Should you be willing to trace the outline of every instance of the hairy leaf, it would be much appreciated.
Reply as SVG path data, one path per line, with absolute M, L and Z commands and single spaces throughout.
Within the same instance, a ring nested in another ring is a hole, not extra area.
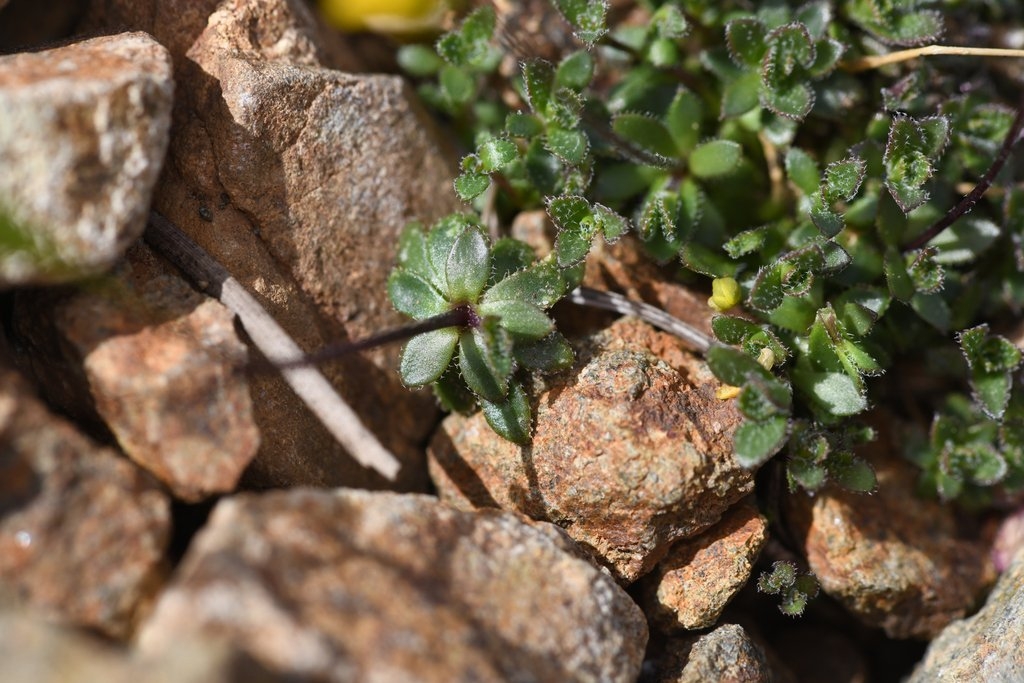
M 438 379 L 449 365 L 459 338 L 459 330 L 453 327 L 436 330 L 418 335 L 409 340 L 402 351 L 399 367 L 400 375 L 404 384 L 411 387 L 426 385 Z

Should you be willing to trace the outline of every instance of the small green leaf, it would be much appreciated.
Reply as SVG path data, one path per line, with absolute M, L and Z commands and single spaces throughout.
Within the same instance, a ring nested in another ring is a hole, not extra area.
M 832 163 L 826 168 L 823 186 L 823 195 L 828 203 L 833 203 L 839 201 L 848 202 L 853 199 L 860 187 L 866 172 L 866 162 L 862 159 L 853 157 Z
M 779 451 L 785 443 L 788 431 L 788 418 L 784 416 L 777 416 L 764 421 L 746 421 L 737 428 L 734 437 L 734 448 L 736 458 L 740 465 L 749 468 L 757 467 Z
M 712 318 L 711 326 L 714 333 L 719 340 L 726 344 L 736 345 L 740 344 L 749 336 L 762 330 L 757 324 L 741 318 L 724 315 L 717 315 Z
M 737 386 L 744 386 L 751 376 L 767 381 L 774 381 L 774 376 L 753 358 L 739 350 L 725 346 L 711 346 L 706 355 L 706 360 L 712 372 L 719 380 L 728 385 Z
M 568 130 L 552 127 L 547 130 L 546 141 L 546 147 L 550 152 L 569 164 L 579 164 L 585 159 L 589 148 L 589 144 L 585 135 L 577 130 Z
M 721 118 L 730 118 L 745 114 L 760 105 L 761 79 L 759 72 L 755 71 L 750 71 L 726 82 L 723 89 L 721 105 Z
M 600 204 L 593 205 L 594 217 L 601 232 L 606 242 L 613 243 L 616 241 L 630 229 L 630 221 L 611 209 Z
M 411 44 L 400 47 L 397 54 L 398 64 L 405 72 L 415 77 L 427 77 L 435 75 L 443 67 L 443 61 L 434 49 L 422 44 Z
M 403 382 L 410 387 L 422 386 L 435 381 L 443 374 L 451 361 L 459 336 L 458 328 L 451 327 L 424 333 L 411 338 L 403 348 L 399 366 L 399 371 Z
M 501 301 L 481 305 L 479 309 L 480 314 L 498 318 L 499 324 L 512 334 L 527 340 L 536 340 L 546 336 L 553 330 L 554 323 L 540 308 L 533 304 L 521 301 Z
M 433 392 L 438 399 L 443 410 L 467 414 L 476 408 L 477 404 L 476 398 L 461 379 L 455 364 L 450 364 L 447 369 L 432 385 Z
M 918 292 L 914 294 L 910 301 L 911 308 L 924 320 L 940 331 L 945 332 L 950 329 L 952 322 L 952 313 L 947 303 L 940 294 L 927 294 Z
M 491 250 L 491 274 L 488 283 L 493 284 L 504 279 L 511 274 L 527 267 L 536 260 L 533 250 L 529 245 L 520 240 L 512 238 L 501 238 L 493 246 Z
M 605 0 L 554 0 L 554 4 L 573 28 L 574 33 L 586 46 L 591 46 L 607 32 L 605 18 L 609 3 Z
M 820 407 L 835 416 L 847 416 L 857 414 L 867 409 L 867 400 L 852 378 L 847 374 L 839 372 L 823 372 L 799 371 L 794 373 L 794 382 L 799 387 Z
M 733 171 L 738 165 L 742 155 L 742 149 L 739 144 L 730 140 L 718 139 L 704 143 L 696 147 L 690 155 L 688 162 L 689 168 L 693 175 L 699 178 L 706 179 L 725 175 Z
M 543 124 L 536 116 L 522 112 L 513 112 L 508 115 L 506 119 L 505 128 L 506 133 L 512 137 L 529 138 L 535 137 L 543 132 Z
M 907 271 L 905 261 L 902 255 L 895 247 L 888 247 L 884 259 L 885 276 L 890 292 L 894 298 L 905 302 L 910 300 L 914 294 L 914 282 Z
M 574 353 L 567 340 L 556 331 L 533 343 L 517 343 L 514 352 L 515 359 L 524 367 L 531 370 L 550 371 L 563 369 L 571 366 L 574 360 Z
M 937 250 L 934 257 L 935 262 L 944 265 L 957 265 L 971 262 L 988 249 L 1001 234 L 1000 227 L 991 221 L 981 217 L 966 216 L 957 221 L 930 241 L 927 245 Z
M 760 101 L 763 106 L 782 117 L 797 121 L 802 121 L 813 108 L 815 100 L 814 91 L 806 83 L 798 81 L 791 83 L 783 83 L 768 85 L 760 90 Z
M 521 385 L 517 382 L 512 382 L 506 400 L 494 402 L 482 398 L 481 403 L 482 412 L 487 422 L 498 435 L 507 440 L 522 445 L 530 444 L 531 436 L 531 412 L 528 399 Z
M 766 44 L 767 30 L 763 23 L 753 18 L 739 18 L 728 22 L 725 28 L 726 41 L 731 59 L 739 66 L 759 67 L 768 49 Z
M 459 175 L 454 182 L 454 187 L 459 198 L 463 201 L 470 201 L 481 194 L 486 191 L 490 184 L 490 176 L 486 174 L 467 171 Z
M 833 454 L 828 460 L 828 469 L 830 477 L 837 483 L 847 490 L 859 493 L 871 493 L 877 490 L 878 482 L 873 467 L 863 459 L 846 452 Z
M 432 279 L 433 273 L 427 251 L 427 239 L 421 223 L 415 221 L 407 224 L 400 235 L 398 245 L 396 257 L 398 265 L 428 281 Z
M 481 301 L 485 305 L 501 301 L 525 301 L 544 309 L 548 308 L 566 294 L 568 284 L 555 264 L 550 261 L 542 261 L 515 273 L 497 283 L 485 292 Z
M 467 214 L 449 214 L 433 224 L 427 234 L 426 249 L 432 275 L 430 281 L 441 293 L 446 293 L 448 288 L 446 273 L 449 256 L 459 235 L 468 227 L 475 224 Z
M 491 137 L 480 144 L 476 150 L 480 161 L 480 170 L 486 173 L 490 173 L 501 169 L 518 157 L 518 148 L 511 140 Z
M 446 64 L 440 71 L 439 79 L 442 95 L 446 101 L 455 106 L 466 105 L 476 94 L 476 82 L 474 77 L 462 68 Z
M 542 60 L 532 60 L 523 65 L 523 73 L 525 90 L 527 99 L 533 112 L 542 118 L 546 118 L 553 90 L 554 68 L 550 63 Z
M 496 324 L 489 325 L 485 323 L 482 327 L 463 331 L 459 339 L 459 366 L 463 377 L 470 389 L 482 399 L 499 402 L 507 395 L 508 381 L 512 368 L 512 344 L 507 332 Z
M 449 308 L 448 303 L 436 289 L 420 276 L 407 269 L 397 268 L 391 273 L 387 283 L 389 296 L 396 310 L 416 320 L 422 320 L 445 312 Z
M 570 54 L 559 63 L 555 76 L 555 82 L 557 86 L 569 88 L 580 92 L 589 85 L 594 73 L 594 65 L 593 58 L 587 50 L 579 50 Z
M 726 242 L 723 247 L 727 254 L 734 259 L 738 259 L 748 254 L 754 253 L 762 249 L 766 241 L 770 228 L 769 226 L 760 226 L 760 227 L 747 230 L 738 234 Z
M 622 113 L 612 118 L 612 130 L 627 143 L 645 151 L 670 159 L 677 156 L 678 150 L 671 134 L 664 124 L 655 118 L 644 114 Z
M 488 241 L 479 227 L 468 227 L 457 237 L 447 259 L 445 270 L 449 297 L 452 303 L 472 302 L 476 300 L 486 284 L 490 271 L 490 258 Z
M 682 154 L 686 154 L 695 147 L 699 139 L 703 117 L 703 106 L 699 97 L 691 91 L 681 88 L 677 92 L 666 113 L 664 123 L 675 143 L 675 148 Z
M 792 146 L 786 154 L 785 164 L 787 175 L 790 181 L 800 189 L 803 194 L 809 196 L 814 194 L 818 191 L 820 179 L 817 163 L 802 149 Z

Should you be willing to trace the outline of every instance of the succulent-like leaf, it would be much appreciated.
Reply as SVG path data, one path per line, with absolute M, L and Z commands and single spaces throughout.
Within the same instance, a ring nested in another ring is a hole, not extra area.
M 516 343 L 514 354 L 516 361 L 526 368 L 531 370 L 550 371 L 563 369 L 571 366 L 574 360 L 574 353 L 567 340 L 556 331 L 533 343 Z
M 834 416 L 847 416 L 857 414 L 867 409 L 867 401 L 861 390 L 850 376 L 842 372 L 816 372 L 799 370 L 794 372 L 793 381 L 819 407 Z
M 400 234 L 397 248 L 396 259 L 398 266 L 407 270 L 428 281 L 435 281 L 433 268 L 430 262 L 427 250 L 427 238 L 421 223 L 414 221 L 407 224 Z
M 458 66 L 474 66 L 480 68 L 485 67 L 493 59 L 488 44 L 494 30 L 496 19 L 494 8 L 485 4 L 468 14 L 457 29 L 442 36 L 437 43 L 437 52 L 445 61 Z
M 539 307 L 531 303 L 522 301 L 499 301 L 481 305 L 479 309 L 480 314 L 497 318 L 500 325 L 513 335 L 526 340 L 536 340 L 546 336 L 554 329 L 554 323 Z
M 477 400 L 475 396 L 466 385 L 459 374 L 456 364 L 450 364 L 444 373 L 433 383 L 431 387 L 443 410 L 466 414 L 477 408 Z
M 426 246 L 427 258 L 430 264 L 431 277 L 430 282 L 444 295 L 448 296 L 447 265 L 449 256 L 460 234 L 468 227 L 474 225 L 473 221 L 467 214 L 449 214 L 432 225 L 426 236 Z
M 719 139 L 706 142 L 697 146 L 689 156 L 688 165 L 692 174 L 698 178 L 707 179 L 725 175 L 733 171 L 737 166 L 742 156 L 742 149 L 739 144 L 730 140 Z
M 490 271 L 490 257 L 488 241 L 480 228 L 472 226 L 464 229 L 457 237 L 448 256 L 445 269 L 448 295 L 452 303 L 474 302 L 479 296 L 487 282 Z
M 529 104 L 534 113 L 542 118 L 546 118 L 553 91 L 554 68 L 550 63 L 543 60 L 532 60 L 522 65 L 525 93 Z
M 992 221 L 979 216 L 966 216 L 957 221 L 930 241 L 928 245 L 937 249 L 934 258 L 936 263 L 946 265 L 958 265 L 971 262 L 990 247 L 1002 233 L 1001 229 Z
M 616 241 L 630 229 L 630 224 L 629 220 L 607 207 L 600 204 L 593 204 L 594 219 L 606 242 L 613 243 Z
M 587 50 L 578 50 L 568 55 L 559 63 L 555 76 L 555 84 L 560 87 L 570 88 L 579 92 L 589 86 L 594 73 L 594 63 L 593 58 Z
M 919 120 L 904 116 L 895 116 L 891 124 L 884 159 L 886 174 L 886 186 L 894 200 L 906 214 L 926 201 L 929 195 L 923 188 L 934 172 L 933 162 L 941 152 L 948 139 L 949 123 L 945 117 L 931 117 Z
M 497 434 L 508 441 L 522 445 L 529 444 L 531 437 L 531 423 L 532 417 L 528 399 L 521 385 L 517 382 L 512 382 L 507 396 L 504 400 L 492 402 L 485 399 L 481 399 L 481 408 L 486 421 Z
M 567 130 L 554 127 L 550 127 L 547 132 L 546 139 L 546 147 L 550 152 L 569 164 L 579 164 L 585 159 L 589 148 L 587 137 L 579 130 Z
M 1022 352 L 1014 345 L 1003 337 L 989 334 L 987 325 L 981 325 L 961 332 L 957 337 L 970 371 L 970 383 L 975 400 L 987 416 L 997 419 L 1001 418 L 1006 409 L 1013 384 L 1011 374 L 1022 362 Z
M 828 471 L 830 478 L 845 489 L 859 493 L 872 493 L 877 490 L 878 484 L 875 472 L 871 465 L 863 459 L 848 452 L 840 452 L 832 455 L 828 461 Z
M 706 353 L 706 359 L 709 367 L 717 378 L 726 384 L 734 386 L 742 386 L 746 384 L 749 377 L 759 378 L 764 381 L 775 381 L 774 376 L 753 358 L 739 350 L 724 346 L 714 346 Z
M 734 259 L 738 259 L 746 255 L 757 252 L 764 247 L 770 228 L 769 226 L 760 226 L 739 233 L 725 243 L 723 247 L 727 254 Z
M 428 77 L 437 74 L 444 62 L 434 49 L 422 44 L 411 44 L 402 46 L 398 51 L 396 56 L 399 66 L 407 73 L 415 77 Z
M 664 123 L 675 144 L 675 149 L 681 154 L 686 154 L 695 147 L 700 137 L 701 128 L 703 117 L 703 105 L 699 97 L 694 93 L 684 88 L 680 88 L 670 104 L 665 116 Z
M 815 93 L 808 84 L 800 81 L 776 83 L 762 87 L 760 93 L 760 103 L 774 113 L 785 118 L 798 121 L 803 120 L 813 108 L 815 100 Z
M 480 161 L 480 170 L 485 173 L 489 173 L 500 170 L 518 157 L 518 149 L 513 141 L 503 138 L 492 137 L 483 141 L 477 148 L 477 155 Z
M 459 339 L 459 366 L 463 378 L 474 393 L 483 399 L 499 403 L 507 394 L 509 377 L 512 370 L 512 343 L 507 332 L 494 321 L 489 324 L 485 321 L 483 326 L 463 331 Z
M 485 292 L 481 300 L 483 305 L 491 304 L 502 301 L 525 301 L 544 309 L 548 308 L 561 298 L 567 291 L 568 283 L 556 265 L 551 261 L 542 261 L 517 272 L 497 283 Z
M 493 244 L 491 251 L 491 274 L 489 280 L 490 285 L 502 280 L 514 272 L 524 269 L 536 260 L 533 250 L 529 245 L 520 240 L 512 238 L 502 238 Z
M 476 79 L 462 67 L 445 64 L 439 74 L 439 84 L 443 98 L 453 106 L 458 107 L 469 103 L 476 93 Z
M 405 384 L 411 387 L 422 386 L 436 381 L 445 371 L 452 359 L 455 347 L 459 339 L 459 330 L 453 327 L 436 330 L 418 335 L 409 340 L 402 351 L 399 367 L 400 376 Z
M 505 125 L 505 132 L 512 137 L 531 138 L 541 134 L 544 130 L 542 122 L 534 115 L 522 112 L 513 112 L 508 115 Z
M 484 173 L 479 173 L 471 171 L 465 171 L 456 178 L 454 182 L 454 187 L 459 198 L 463 201 L 470 201 L 486 191 L 490 184 L 490 176 Z
M 737 461 L 744 467 L 752 468 L 760 465 L 778 452 L 785 443 L 788 432 L 788 418 L 784 416 L 776 416 L 764 421 L 746 421 L 739 426 L 734 435 L 734 450 Z
M 761 330 L 760 326 L 750 321 L 736 317 L 724 315 L 717 315 L 712 318 L 712 330 L 718 339 L 726 344 L 737 345 L 741 344 L 748 336 Z
M 721 118 L 728 118 L 742 115 L 757 107 L 761 102 L 761 92 L 762 88 L 760 72 L 751 70 L 726 82 L 723 89 L 720 114 Z
M 612 118 L 612 130 L 627 143 L 647 152 L 669 159 L 675 158 L 679 151 L 671 134 L 664 124 L 656 118 L 645 114 L 629 113 L 622 113 Z
M 806 195 L 810 196 L 818 192 L 820 180 L 819 170 L 816 162 L 802 149 L 792 146 L 787 152 L 785 160 L 785 166 L 788 178 L 795 185 Z
M 858 192 L 866 172 L 866 163 L 863 159 L 856 157 L 852 157 L 832 163 L 826 168 L 822 189 L 823 196 L 828 203 L 851 201 Z
M 913 280 L 907 270 L 904 258 L 895 247 L 890 247 L 886 252 L 884 262 L 886 282 L 893 297 L 904 302 L 909 301 L 915 293 Z
M 444 313 L 449 307 L 448 301 L 442 296 L 440 292 L 419 275 L 407 269 L 397 267 L 389 276 L 387 284 L 389 296 L 396 310 L 416 320 L 421 320 Z

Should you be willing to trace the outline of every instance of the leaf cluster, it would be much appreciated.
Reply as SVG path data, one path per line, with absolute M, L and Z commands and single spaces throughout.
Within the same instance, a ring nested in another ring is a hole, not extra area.
M 1004 81 L 981 68 L 967 93 L 949 97 L 965 76 L 951 61 L 855 75 L 843 70 L 844 61 L 899 45 L 918 45 L 967 20 L 960 6 L 937 11 L 921 0 L 846 0 L 835 2 L 708 3 L 700 0 L 650 0 L 639 3 L 647 20 L 611 23 L 603 0 L 554 0 L 581 45 L 556 61 L 524 60 L 511 80 L 496 87 L 497 64 L 505 59 L 492 8 L 477 9 L 433 47 L 407 46 L 402 61 L 434 64 L 414 71 L 429 101 L 460 120 L 469 140 L 455 188 L 462 199 L 506 222 L 518 211 L 545 207 L 558 232 L 552 256 L 496 274 L 499 254 L 511 248 L 502 240 L 492 246 L 468 218 L 448 241 L 477 245 L 449 253 L 455 260 L 473 255 L 477 280 L 454 289 L 403 260 L 398 271 L 415 274 L 434 290 L 420 317 L 467 304 L 485 322 L 453 333 L 434 334 L 443 344 L 405 349 L 411 368 L 418 354 L 457 360 L 457 372 L 433 358 L 428 372 L 403 374 L 408 384 L 447 387 L 457 377 L 485 410 L 516 395 L 515 369 L 528 366 L 522 349 L 553 333 L 538 315 L 563 295 L 596 240 L 612 242 L 631 232 L 657 262 L 677 263 L 682 281 L 710 288 L 717 341 L 706 357 L 713 372 L 732 392 L 745 420 L 734 437 L 737 458 L 752 468 L 783 452 L 789 485 L 815 492 L 831 480 L 856 491 L 873 491 L 875 475 L 854 449 L 873 435 L 858 419 L 880 400 L 877 377 L 918 373 L 925 354 L 959 353 L 965 361 L 942 366 L 942 391 L 913 398 L 935 416 L 930 438 L 920 438 L 911 456 L 945 498 L 964 490 L 949 482 L 1008 483 L 1016 471 L 1014 444 L 1024 443 L 1018 409 L 1020 350 L 984 326 L 1024 310 L 1024 195 L 1012 182 L 1013 165 L 994 180 L 997 190 L 944 230 L 929 232 L 999 155 L 1015 120 Z M 553 298 L 501 283 L 524 273 L 539 273 Z M 532 309 L 518 310 L 508 298 L 496 310 L 494 289 L 511 292 Z M 504 432 L 528 440 L 528 427 Z M 485 261 L 493 272 L 479 289 Z

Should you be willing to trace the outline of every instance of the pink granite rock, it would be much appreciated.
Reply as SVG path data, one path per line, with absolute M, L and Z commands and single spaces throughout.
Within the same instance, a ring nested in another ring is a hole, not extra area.
M 185 556 L 173 586 L 164 593 L 139 637 L 140 648 L 149 653 L 168 651 L 183 637 L 224 637 L 281 675 L 327 681 L 553 681 L 635 681 L 646 643 L 646 624 L 638 608 L 608 575 L 578 557 L 571 541 L 552 525 L 530 523 L 517 515 L 492 511 L 476 513 L 455 510 L 427 496 L 347 490 L 329 491 L 302 490 L 238 496 L 222 501 Z
M 649 617 L 669 629 L 701 629 L 713 626 L 734 594 L 747 583 L 758 556 L 767 539 L 767 522 L 752 505 L 738 505 L 728 511 L 720 522 L 697 537 L 677 542 L 667 555 L 643 581 L 644 605 Z
M 717 522 L 728 507 L 753 489 L 753 473 L 740 467 L 732 457 L 732 432 L 740 420 L 734 405 L 714 397 L 718 382 L 700 359 L 680 349 L 675 339 L 633 319 L 624 319 L 604 332 L 584 341 L 572 371 L 552 379 L 547 389 L 534 400 L 536 426 L 532 446 L 520 447 L 505 441 L 491 431 L 480 414 L 469 417 L 450 415 L 435 435 L 428 451 L 431 475 L 443 499 L 461 507 L 500 507 L 559 524 L 581 545 L 589 548 L 622 580 L 629 583 L 650 570 L 676 540 L 697 535 Z
M 0 589 L 14 596 L 18 602 L 56 620 L 92 627 L 118 639 L 130 635 L 136 619 L 161 585 L 164 574 L 163 555 L 170 533 L 169 501 L 154 482 L 135 465 L 88 440 L 65 421 L 52 415 L 30 392 L 14 370 L 0 368 Z

